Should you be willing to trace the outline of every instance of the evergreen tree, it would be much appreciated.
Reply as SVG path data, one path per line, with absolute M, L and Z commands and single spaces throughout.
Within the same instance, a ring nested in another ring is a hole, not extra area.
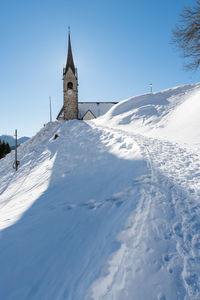
M 6 146 L 5 141 L 3 141 L 2 146 L 2 157 L 5 157 L 6 153 Z
M 11 150 L 10 146 L 8 142 L 6 144 L 4 140 L 2 143 L 0 139 L 0 159 L 6 156 L 7 154 L 11 152 Z
M 9 143 L 7 141 L 6 146 L 6 154 L 10 153 L 11 151 L 11 149 Z

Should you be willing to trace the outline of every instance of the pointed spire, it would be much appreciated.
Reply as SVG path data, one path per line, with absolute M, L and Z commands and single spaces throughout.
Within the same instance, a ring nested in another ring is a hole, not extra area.
M 65 75 L 69 68 L 70 67 L 75 76 L 75 68 L 73 58 L 71 46 L 70 33 L 70 27 L 68 27 L 68 54 L 66 66 L 64 74 Z

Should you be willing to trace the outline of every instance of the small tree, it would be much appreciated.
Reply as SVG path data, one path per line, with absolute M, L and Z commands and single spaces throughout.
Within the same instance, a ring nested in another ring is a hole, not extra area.
M 192 69 L 196 70 L 199 68 L 200 64 L 200 0 L 197 0 L 195 6 L 191 7 L 185 7 L 182 14 L 180 16 L 180 23 L 176 25 L 173 31 L 173 37 L 172 41 L 176 46 L 182 50 L 183 56 L 187 60 L 186 65 L 186 69 Z
M 1 145 L 2 153 L 2 157 L 5 157 L 6 153 L 6 145 L 4 140 Z
M 6 154 L 10 153 L 11 151 L 11 149 L 9 143 L 7 141 L 5 148 Z
M 4 140 L 2 143 L 0 139 L 0 159 L 6 156 L 7 154 L 11 152 L 11 150 L 10 146 L 8 142 L 6 144 Z

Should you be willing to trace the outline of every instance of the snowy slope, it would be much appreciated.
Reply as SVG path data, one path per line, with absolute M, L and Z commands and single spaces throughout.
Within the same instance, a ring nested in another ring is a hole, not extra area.
M 154 137 L 166 138 L 172 141 L 184 143 L 190 143 L 194 144 L 200 142 L 200 128 L 199 124 L 200 116 L 199 118 L 200 106 L 200 83 L 197 84 L 181 86 L 155 93 L 137 96 L 119 103 L 120 104 L 114 106 L 106 115 L 98 119 L 98 124 L 108 124 L 113 127 L 121 128 L 127 131 L 139 133 Z
M 36 136 L 19 147 L 20 168 L 17 174 L 12 168 L 14 156 L 13 152 L 0 161 L 0 299 L 96 299 L 154 299 L 165 300 L 200 299 L 200 171 L 200 156 L 198 133 L 200 122 L 195 116 L 199 103 L 195 100 L 198 96 L 200 84 L 172 89 L 158 93 L 141 96 L 124 101 L 111 109 L 104 117 L 88 122 L 79 121 L 57 122 L 49 123 Z M 181 136 L 174 131 L 172 136 L 169 128 L 173 128 L 173 115 L 180 116 L 180 124 L 186 128 L 185 111 L 190 102 L 196 107 L 188 116 L 187 122 L 193 125 L 194 133 L 191 139 L 191 128 Z M 54 140 L 55 134 L 60 135 Z
M 20 168 L 17 174 L 12 169 L 13 153 L 3 160 L 0 166 L 1 178 L 1 194 L 0 198 L 1 218 L 0 226 L 2 230 L 0 248 L 0 264 L 1 268 L 0 277 L 0 299 L 82 299 L 90 283 L 98 276 L 101 266 L 110 253 L 119 247 L 116 236 L 121 229 L 130 211 L 135 207 L 136 203 L 128 200 L 138 193 L 138 189 L 131 190 L 132 179 L 143 174 L 145 162 L 141 159 L 138 146 L 133 142 L 129 145 L 134 149 L 127 155 L 125 150 L 121 152 L 122 157 L 118 157 L 108 151 L 110 147 L 101 142 L 101 131 L 93 129 L 83 122 L 74 121 L 50 124 L 32 139 L 19 147 Z M 54 133 L 60 134 L 57 139 L 53 141 Z M 111 164 L 113 168 L 108 168 Z

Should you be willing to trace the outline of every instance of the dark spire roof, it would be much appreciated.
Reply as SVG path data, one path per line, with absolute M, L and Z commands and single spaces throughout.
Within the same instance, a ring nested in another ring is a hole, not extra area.
M 66 66 L 64 73 L 64 75 L 65 75 L 69 68 L 69 66 L 74 74 L 75 76 L 75 68 L 73 58 L 71 46 L 70 33 L 70 29 L 68 32 L 68 54 Z

